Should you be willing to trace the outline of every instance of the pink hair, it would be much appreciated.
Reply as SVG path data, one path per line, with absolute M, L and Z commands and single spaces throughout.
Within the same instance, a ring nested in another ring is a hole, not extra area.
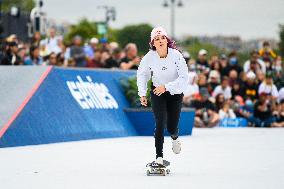
M 176 43 L 175 41 L 170 39 L 166 36 L 167 40 L 167 44 L 168 48 L 177 49 L 175 50 L 181 51 L 177 48 Z M 154 47 L 154 40 L 153 40 L 148 44 L 150 45 L 150 49 L 152 50 L 156 50 L 156 47 Z

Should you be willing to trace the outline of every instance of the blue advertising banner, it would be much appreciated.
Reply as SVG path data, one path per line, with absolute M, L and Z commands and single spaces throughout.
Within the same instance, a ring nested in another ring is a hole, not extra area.
M 119 83 L 121 78 L 128 77 L 137 73 L 135 72 L 96 70 L 74 69 L 53 68 L 34 95 L 0 140 L 0 147 L 13 146 L 17 146 L 79 140 L 109 137 L 136 136 L 137 132 L 128 119 L 123 109 L 129 105 L 123 93 Z

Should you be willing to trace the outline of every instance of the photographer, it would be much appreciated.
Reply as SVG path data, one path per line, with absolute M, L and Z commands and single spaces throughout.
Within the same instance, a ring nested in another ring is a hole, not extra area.
M 18 54 L 18 44 L 16 42 L 12 41 L 13 42 L 8 42 L 7 44 L 8 48 L 1 62 L 1 65 L 19 65 L 23 64 L 23 62 L 21 58 Z

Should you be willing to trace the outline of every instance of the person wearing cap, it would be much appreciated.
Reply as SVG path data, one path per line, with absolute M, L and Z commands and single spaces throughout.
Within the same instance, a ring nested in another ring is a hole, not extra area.
M 7 49 L 5 54 L 4 55 L 3 59 L 1 61 L 1 65 L 19 65 L 23 64 L 23 60 L 21 58 L 18 54 L 18 44 L 14 41 L 10 42 L 8 42 L 8 49 Z
M 264 93 L 265 93 L 269 96 L 274 100 L 277 100 L 279 94 L 278 93 L 277 87 L 274 85 L 272 77 L 272 71 L 271 73 L 270 71 L 266 73 L 266 75 L 265 79 L 260 85 L 258 91 L 259 94 Z
M 183 103 L 184 106 L 188 106 L 189 105 L 191 100 L 194 99 L 195 96 L 199 94 L 199 86 L 197 84 L 198 79 L 198 75 L 194 72 L 190 71 L 189 74 L 189 79 L 184 92 Z
M 198 57 L 196 61 L 197 67 L 198 70 L 202 73 L 206 74 L 206 75 L 208 74 L 210 70 L 208 61 L 207 60 L 207 51 L 205 49 L 201 49 L 198 54 Z
M 208 82 L 209 92 L 210 93 L 212 93 L 215 89 L 220 83 L 220 73 L 216 70 L 211 70 L 209 74 Z
M 125 57 L 122 58 L 120 64 L 120 68 L 124 70 L 127 70 L 132 69 L 137 70 L 141 59 L 140 58 L 138 55 L 138 52 L 136 44 L 132 43 L 128 43 L 125 48 Z
M 175 154 L 179 154 L 181 150 L 181 144 L 178 136 L 178 125 L 182 104 L 183 94 L 189 78 L 187 65 L 183 56 L 177 49 L 174 42 L 168 36 L 165 30 L 161 27 L 155 27 L 151 33 L 150 50 L 142 59 L 137 71 L 137 79 L 138 93 L 142 105 L 147 107 L 147 100 L 146 96 L 147 90 L 147 83 L 152 77 L 152 86 L 150 92 L 152 108 L 153 110 L 156 124 L 155 133 L 156 161 L 159 164 L 163 164 L 163 154 L 164 132 L 164 128 L 167 128 L 172 140 L 172 149 Z
M 86 53 L 87 61 L 90 62 L 88 61 L 93 61 L 95 52 L 97 48 L 97 46 L 99 42 L 100 41 L 96 38 L 94 37 L 90 39 L 89 44 L 85 44 L 84 49 L 85 55 Z
M 247 78 L 245 82 L 244 83 L 244 99 L 245 101 L 247 100 L 251 100 L 249 101 L 255 102 L 257 100 L 258 96 L 258 86 L 256 80 L 256 76 L 254 72 L 250 71 L 246 74 L 246 78 Z
M 209 99 L 210 95 L 207 89 L 208 88 L 202 87 L 199 91 L 200 98 L 196 98 L 195 100 L 192 100 L 189 106 L 190 107 L 195 109 L 195 115 L 194 126 L 197 127 L 213 127 L 217 125 L 219 121 L 219 118 L 216 107 Z

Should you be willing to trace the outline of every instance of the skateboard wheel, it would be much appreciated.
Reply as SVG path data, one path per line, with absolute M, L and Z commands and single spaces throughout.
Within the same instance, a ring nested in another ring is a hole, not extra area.
M 150 171 L 148 169 L 147 171 L 147 176 L 151 175 L 150 174 Z

